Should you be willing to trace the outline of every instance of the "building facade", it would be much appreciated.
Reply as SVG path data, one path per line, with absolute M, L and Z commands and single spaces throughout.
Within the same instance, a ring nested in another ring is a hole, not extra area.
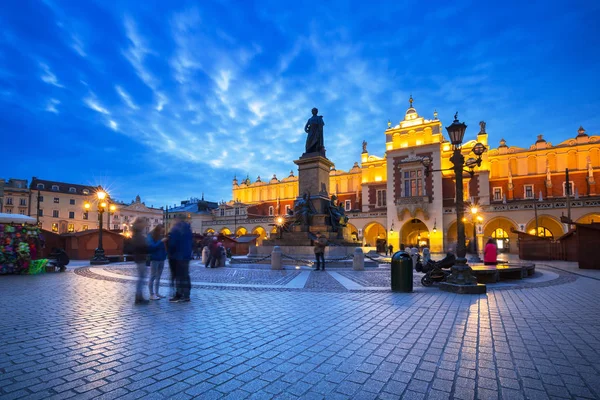
M 138 218 L 143 218 L 147 221 L 146 234 L 156 227 L 156 226 L 164 223 L 164 209 L 162 208 L 147 207 L 138 194 L 133 202 L 129 203 L 119 202 L 114 203 L 117 207 L 116 211 L 109 216 L 108 225 L 108 229 L 116 231 L 121 231 L 127 236 L 129 236 L 133 222 Z
M 460 151 L 467 160 L 474 157 L 472 150 L 478 142 L 488 149 L 482 156 L 481 165 L 463 174 L 463 195 L 466 202 L 465 229 L 469 244 L 476 242 L 480 248 L 489 237 L 494 238 L 502 251 L 517 253 L 517 231 L 558 238 L 568 232 L 570 226 L 560 221 L 563 215 L 577 222 L 600 221 L 600 187 L 595 184 L 600 178 L 600 136 L 588 135 L 582 127 L 571 137 L 556 145 L 549 144 L 540 134 L 529 148 L 510 147 L 503 138 L 495 148 L 490 145 L 486 124 L 482 121 L 476 134 L 468 133 Z M 347 171 L 332 169 L 330 173 L 331 194 L 336 194 L 351 220 L 348 229 L 359 245 L 381 248 L 390 244 L 397 250 L 401 244 L 427 246 L 434 252 L 453 250 L 456 245 L 456 194 L 454 173 L 450 159 L 453 152 L 451 144 L 444 136 L 445 130 L 435 111 L 431 120 L 418 115 L 411 96 L 408 108 L 400 122 L 393 126 L 390 121 L 385 132 L 385 148 L 381 156 L 370 154 L 365 143 L 358 163 Z M 248 177 L 240 182 L 234 178 L 232 192 L 234 201 L 222 204 L 201 225 L 201 232 L 251 233 L 266 237 L 275 230 L 277 216 L 285 215 L 298 196 L 298 181 L 293 172 L 281 181 L 275 176 L 265 183 L 258 177 L 254 183 Z M 431 167 L 426 168 L 423 163 L 425 157 L 432 159 Z
M 11 178 L 7 181 L 4 181 L 4 179 L 0 179 L 0 213 L 29 215 L 30 200 L 29 195 L 28 181 L 24 179 L 17 179 Z

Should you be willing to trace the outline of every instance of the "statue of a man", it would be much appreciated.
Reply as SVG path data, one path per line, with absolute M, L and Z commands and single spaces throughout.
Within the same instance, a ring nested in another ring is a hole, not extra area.
M 307 153 L 314 153 L 312 152 L 324 153 L 324 149 L 323 128 L 324 124 L 323 117 L 317 115 L 318 111 L 318 108 L 312 108 L 312 117 L 308 119 L 308 120 L 305 126 L 305 132 L 308 134 L 306 142 L 305 151 Z
M 362 153 L 366 153 L 368 152 L 367 149 L 367 141 L 363 140 L 362 145 Z
M 294 223 L 299 224 L 303 226 L 309 226 L 309 217 L 312 213 L 310 201 L 308 193 L 304 193 L 302 198 L 297 199 L 294 205 L 294 209 L 293 213 L 294 217 Z
M 486 133 L 486 122 L 484 121 L 480 121 L 479 126 L 480 124 L 480 133 Z

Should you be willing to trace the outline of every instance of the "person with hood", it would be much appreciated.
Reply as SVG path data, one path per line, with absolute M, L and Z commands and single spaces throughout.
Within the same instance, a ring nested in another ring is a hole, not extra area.
M 180 216 L 169 234 L 169 253 L 175 264 L 177 291 L 174 297 L 168 301 L 175 303 L 182 302 L 190 302 L 191 282 L 189 272 L 189 266 L 192 255 L 193 248 L 193 236 L 190 224 L 186 222 L 185 216 Z

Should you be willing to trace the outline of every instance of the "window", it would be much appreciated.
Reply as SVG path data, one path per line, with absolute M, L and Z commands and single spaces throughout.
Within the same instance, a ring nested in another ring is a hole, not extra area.
M 386 190 L 377 190 L 376 195 L 377 195 L 376 202 L 376 206 L 379 207 L 386 207 Z
M 40 183 L 37 184 L 37 189 L 43 189 L 45 188 L 44 184 Z
M 59 191 L 59 186 L 57 185 L 52 185 L 52 191 Z
M 532 199 L 534 198 L 533 185 L 524 185 L 524 195 L 525 199 Z
M 52 226 L 52 232 L 58 232 L 58 225 L 57 223 L 53 223 Z
M 5 208 L 6 212 L 6 213 L 11 214 L 12 212 L 12 208 L 7 208 L 9 207 Z
M 53 217 L 55 218 L 59 218 L 59 210 L 53 210 Z
M 82 192 L 84 195 L 89 195 L 89 190 L 87 189 L 83 189 Z
M 88 230 L 88 225 L 83 225 L 82 228 L 83 231 Z
M 114 224 L 113 227 L 114 230 L 118 230 L 119 228 L 119 224 Z
M 502 199 L 502 188 L 500 187 L 494 187 L 493 190 L 493 200 L 496 201 L 501 201 Z
M 157 217 L 156 219 L 155 217 L 155 223 L 158 223 L 159 222 Z
M 344 207 L 345 211 L 350 211 L 352 209 L 351 206 L 351 200 L 345 200 L 345 205 Z
M 86 212 L 83 212 L 83 218 L 84 220 L 88 220 L 89 219 L 89 215 L 88 211 L 84 211 Z
M 25 198 L 21 198 L 20 201 L 20 205 L 22 206 L 26 206 L 26 200 Z
M 268 213 L 269 216 L 273 216 L 274 214 L 274 208 L 273 206 L 269 206 Z
M 218 210 L 220 211 L 220 216 L 224 216 L 225 214 L 225 210 L 223 209 Z
M 75 217 L 75 212 L 71 211 L 69 213 L 69 219 L 74 219 Z
M 423 187 L 422 170 L 418 170 L 406 171 L 405 170 L 403 174 L 404 178 L 404 197 L 423 196 Z
M 43 215 L 43 209 L 39 209 L 38 212 L 38 216 L 42 217 Z
M 58 204 L 59 202 L 59 198 L 54 197 L 56 198 L 54 198 L 54 203 Z
M 67 230 L 69 233 L 74 232 L 74 224 L 70 223 L 69 225 L 68 223 L 68 227 Z
M 76 193 L 76 188 L 72 187 L 69 188 L 69 193 Z
M 569 196 L 573 196 L 574 194 L 574 186 L 573 181 L 569 181 L 567 189 L 567 182 L 563 182 L 563 196 L 566 197 L 567 195 L 567 190 L 569 190 L 568 194 Z
M 8 205 L 13 205 L 13 198 L 11 197 L 7 197 L 6 200 L 5 204 Z
M 75 205 L 75 199 L 71 199 L 69 200 L 70 204 L 71 205 Z
M 286 214 L 290 214 L 291 207 L 289 206 L 291 205 L 286 205 L 285 208 L 285 212 Z
M 25 210 L 19 210 L 19 214 L 24 215 L 25 215 Z
M 44 197 L 43 196 L 39 196 L 38 200 L 39 198 L 39 202 L 43 202 L 44 201 Z

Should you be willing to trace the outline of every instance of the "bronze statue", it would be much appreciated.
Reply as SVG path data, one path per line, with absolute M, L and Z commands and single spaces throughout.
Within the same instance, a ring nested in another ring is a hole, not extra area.
M 305 152 L 308 153 L 318 152 L 319 153 L 324 153 L 324 149 L 323 128 L 324 124 L 323 117 L 317 115 L 318 111 L 318 108 L 312 108 L 312 117 L 308 119 L 308 120 L 305 126 L 305 132 L 308 134 L 305 147 Z
M 362 153 L 366 153 L 368 152 L 367 149 L 367 141 L 364 141 L 363 139 L 362 146 Z
M 294 224 L 298 224 L 307 227 L 310 225 L 310 217 L 313 213 L 312 207 L 308 193 L 304 193 L 302 197 L 296 200 L 294 207 L 293 215 L 294 219 Z
M 330 217 L 331 225 L 334 232 L 338 232 L 340 227 L 345 227 L 348 221 L 348 217 L 345 215 L 345 211 L 343 205 L 338 205 L 337 200 L 337 195 L 332 195 L 328 206 L 328 210 Z
M 480 121 L 479 126 L 480 124 L 480 131 L 479 133 L 481 134 L 486 133 L 486 122 L 484 121 Z

